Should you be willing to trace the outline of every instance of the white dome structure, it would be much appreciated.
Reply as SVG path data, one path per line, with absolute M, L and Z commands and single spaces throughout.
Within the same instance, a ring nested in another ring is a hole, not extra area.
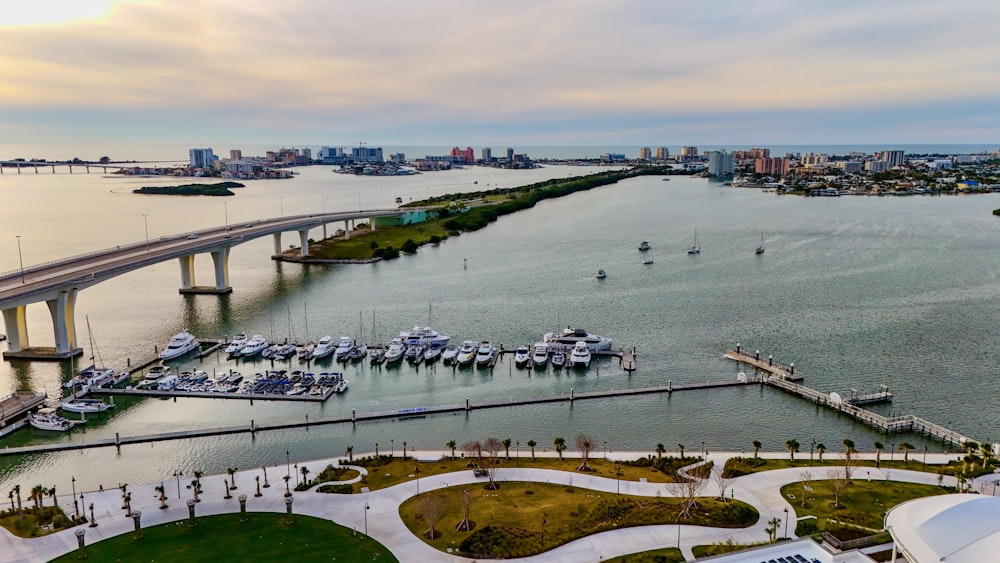
M 911 563 L 978 563 L 997 560 L 1000 549 L 1000 498 L 971 494 L 950 494 L 916 499 L 898 505 L 889 511 L 885 519 L 885 526 L 894 539 L 896 549 Z

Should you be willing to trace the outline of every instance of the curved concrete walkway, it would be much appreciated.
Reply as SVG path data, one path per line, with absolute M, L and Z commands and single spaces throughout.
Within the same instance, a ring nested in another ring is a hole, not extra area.
M 690 561 L 692 546 L 721 542 L 754 543 L 767 540 L 766 523 L 773 518 L 785 519 L 787 509 L 790 523 L 796 521 L 795 507 L 780 495 L 780 486 L 800 480 L 805 467 L 755 473 L 730 481 L 728 494 L 755 507 L 761 515 L 757 523 L 744 529 L 665 525 L 635 527 L 605 532 L 579 539 L 536 556 L 512 560 L 525 563 L 598 561 L 631 553 L 679 545 Z M 403 562 L 467 562 L 472 560 L 435 550 L 408 531 L 398 515 L 399 504 L 421 492 L 458 485 L 484 482 L 469 470 L 426 477 L 389 488 L 356 495 L 323 494 L 311 491 L 294 493 L 293 512 L 327 519 L 361 533 L 365 532 L 367 503 L 367 532 Z M 0 557 L 7 562 L 44 562 L 76 549 L 75 530 L 85 529 L 87 544 L 132 531 L 134 522 L 124 513 L 121 491 L 113 489 L 102 492 L 83 492 L 85 507 L 93 503 L 98 527 L 82 526 L 39 538 L 22 539 L 0 530 Z M 238 494 L 247 494 L 247 511 L 284 513 L 285 468 L 276 465 L 267 473 L 272 486 L 261 489 L 262 497 L 255 497 L 255 477 L 262 475 L 260 468 L 235 473 L 236 487 L 230 499 L 223 499 L 227 474 L 202 477 L 203 494 L 195 510 L 198 516 L 239 512 Z M 677 484 L 624 481 L 565 471 L 503 467 L 497 472 L 497 481 L 528 481 L 564 484 L 605 494 L 620 494 L 650 496 L 676 496 Z M 143 528 L 188 518 L 186 502 L 191 496 L 187 481 L 163 481 L 168 499 L 166 509 L 160 510 L 154 482 L 130 487 L 132 510 L 140 510 Z M 873 479 L 938 484 L 938 474 L 914 471 L 865 468 L 856 470 L 855 479 Z M 711 453 L 707 459 L 715 462 L 714 472 L 719 470 L 728 458 L 745 454 Z M 718 484 L 713 479 L 706 481 L 702 496 L 719 496 Z M 415 452 L 415 457 L 424 460 L 439 459 L 451 452 Z M 333 459 L 297 463 L 319 469 L 339 462 Z M 66 513 L 73 514 L 73 499 L 65 495 L 58 500 Z M 615 457 L 625 460 L 649 455 L 642 453 L 616 453 Z M 813 480 L 824 479 L 829 467 L 813 469 Z M 936 454 L 930 463 L 943 463 L 955 455 Z M 955 478 L 945 477 L 945 485 L 955 485 Z M 794 525 L 788 524 L 789 535 L 794 537 Z M 780 454 L 769 454 L 765 457 L 785 457 Z

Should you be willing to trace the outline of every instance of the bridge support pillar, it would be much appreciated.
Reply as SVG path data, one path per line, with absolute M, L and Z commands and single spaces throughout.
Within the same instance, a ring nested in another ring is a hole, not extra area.
M 228 261 L 230 251 L 230 247 L 225 247 L 211 252 L 215 274 L 215 289 L 219 292 L 231 292 L 232 290 L 229 284 Z
M 178 258 L 181 272 L 181 291 L 188 290 L 192 288 L 195 282 L 194 263 L 194 255 L 186 255 Z
M 328 238 L 327 229 L 327 225 L 325 222 L 322 226 L 322 237 L 324 240 Z
M 75 288 L 58 292 L 57 298 L 46 301 L 52 320 L 55 338 L 56 350 L 56 355 L 71 354 L 77 347 L 77 342 L 75 326 L 75 304 L 77 292 Z
M 308 230 L 300 230 L 298 232 L 300 240 L 301 256 L 304 257 L 309 256 Z
M 2 310 L 6 333 L 8 340 L 8 348 L 9 352 L 19 352 L 29 347 L 28 335 L 26 321 L 26 305 L 22 305 Z
M 370 231 L 373 232 L 376 230 L 375 223 L 375 219 L 376 218 L 372 217 L 368 219 L 368 220 Z
M 281 234 L 282 233 L 278 232 L 273 234 L 274 248 L 274 254 L 277 255 L 281 254 L 282 250 L 281 247 Z
M 350 229 L 351 229 L 349 220 L 345 220 L 344 223 L 344 232 L 345 230 L 344 240 L 349 240 L 350 238 Z

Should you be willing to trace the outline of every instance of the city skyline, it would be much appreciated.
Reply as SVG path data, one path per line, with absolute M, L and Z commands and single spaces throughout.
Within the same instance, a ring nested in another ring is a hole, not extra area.
M 64 5 L 17 5 L 6 12 L 0 51 L 3 131 L 7 142 L 56 143 L 184 142 L 194 146 L 285 142 L 306 145 L 348 145 L 364 140 L 384 145 L 588 145 L 884 143 L 991 143 L 1000 139 L 1000 120 L 996 25 L 1000 19 L 1000 5 L 884 2 L 876 15 L 860 2 L 839 3 L 835 9 L 786 1 L 727 4 L 714 11 L 701 4 L 518 2 L 503 5 L 449 2 L 429 4 L 381 3 L 377 9 L 300 0 L 283 4 L 219 1 L 213 3 L 92 0 Z

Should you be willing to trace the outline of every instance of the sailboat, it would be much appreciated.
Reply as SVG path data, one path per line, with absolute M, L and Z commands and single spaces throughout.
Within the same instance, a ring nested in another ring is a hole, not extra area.
M 687 254 L 700 254 L 700 245 L 698 244 L 697 233 L 697 229 L 695 229 L 694 240 L 694 244 L 688 249 Z
M 760 255 L 764 253 L 765 252 L 764 241 L 764 234 L 762 229 L 761 236 L 761 242 L 759 246 L 755 249 L 755 253 L 756 255 Z

